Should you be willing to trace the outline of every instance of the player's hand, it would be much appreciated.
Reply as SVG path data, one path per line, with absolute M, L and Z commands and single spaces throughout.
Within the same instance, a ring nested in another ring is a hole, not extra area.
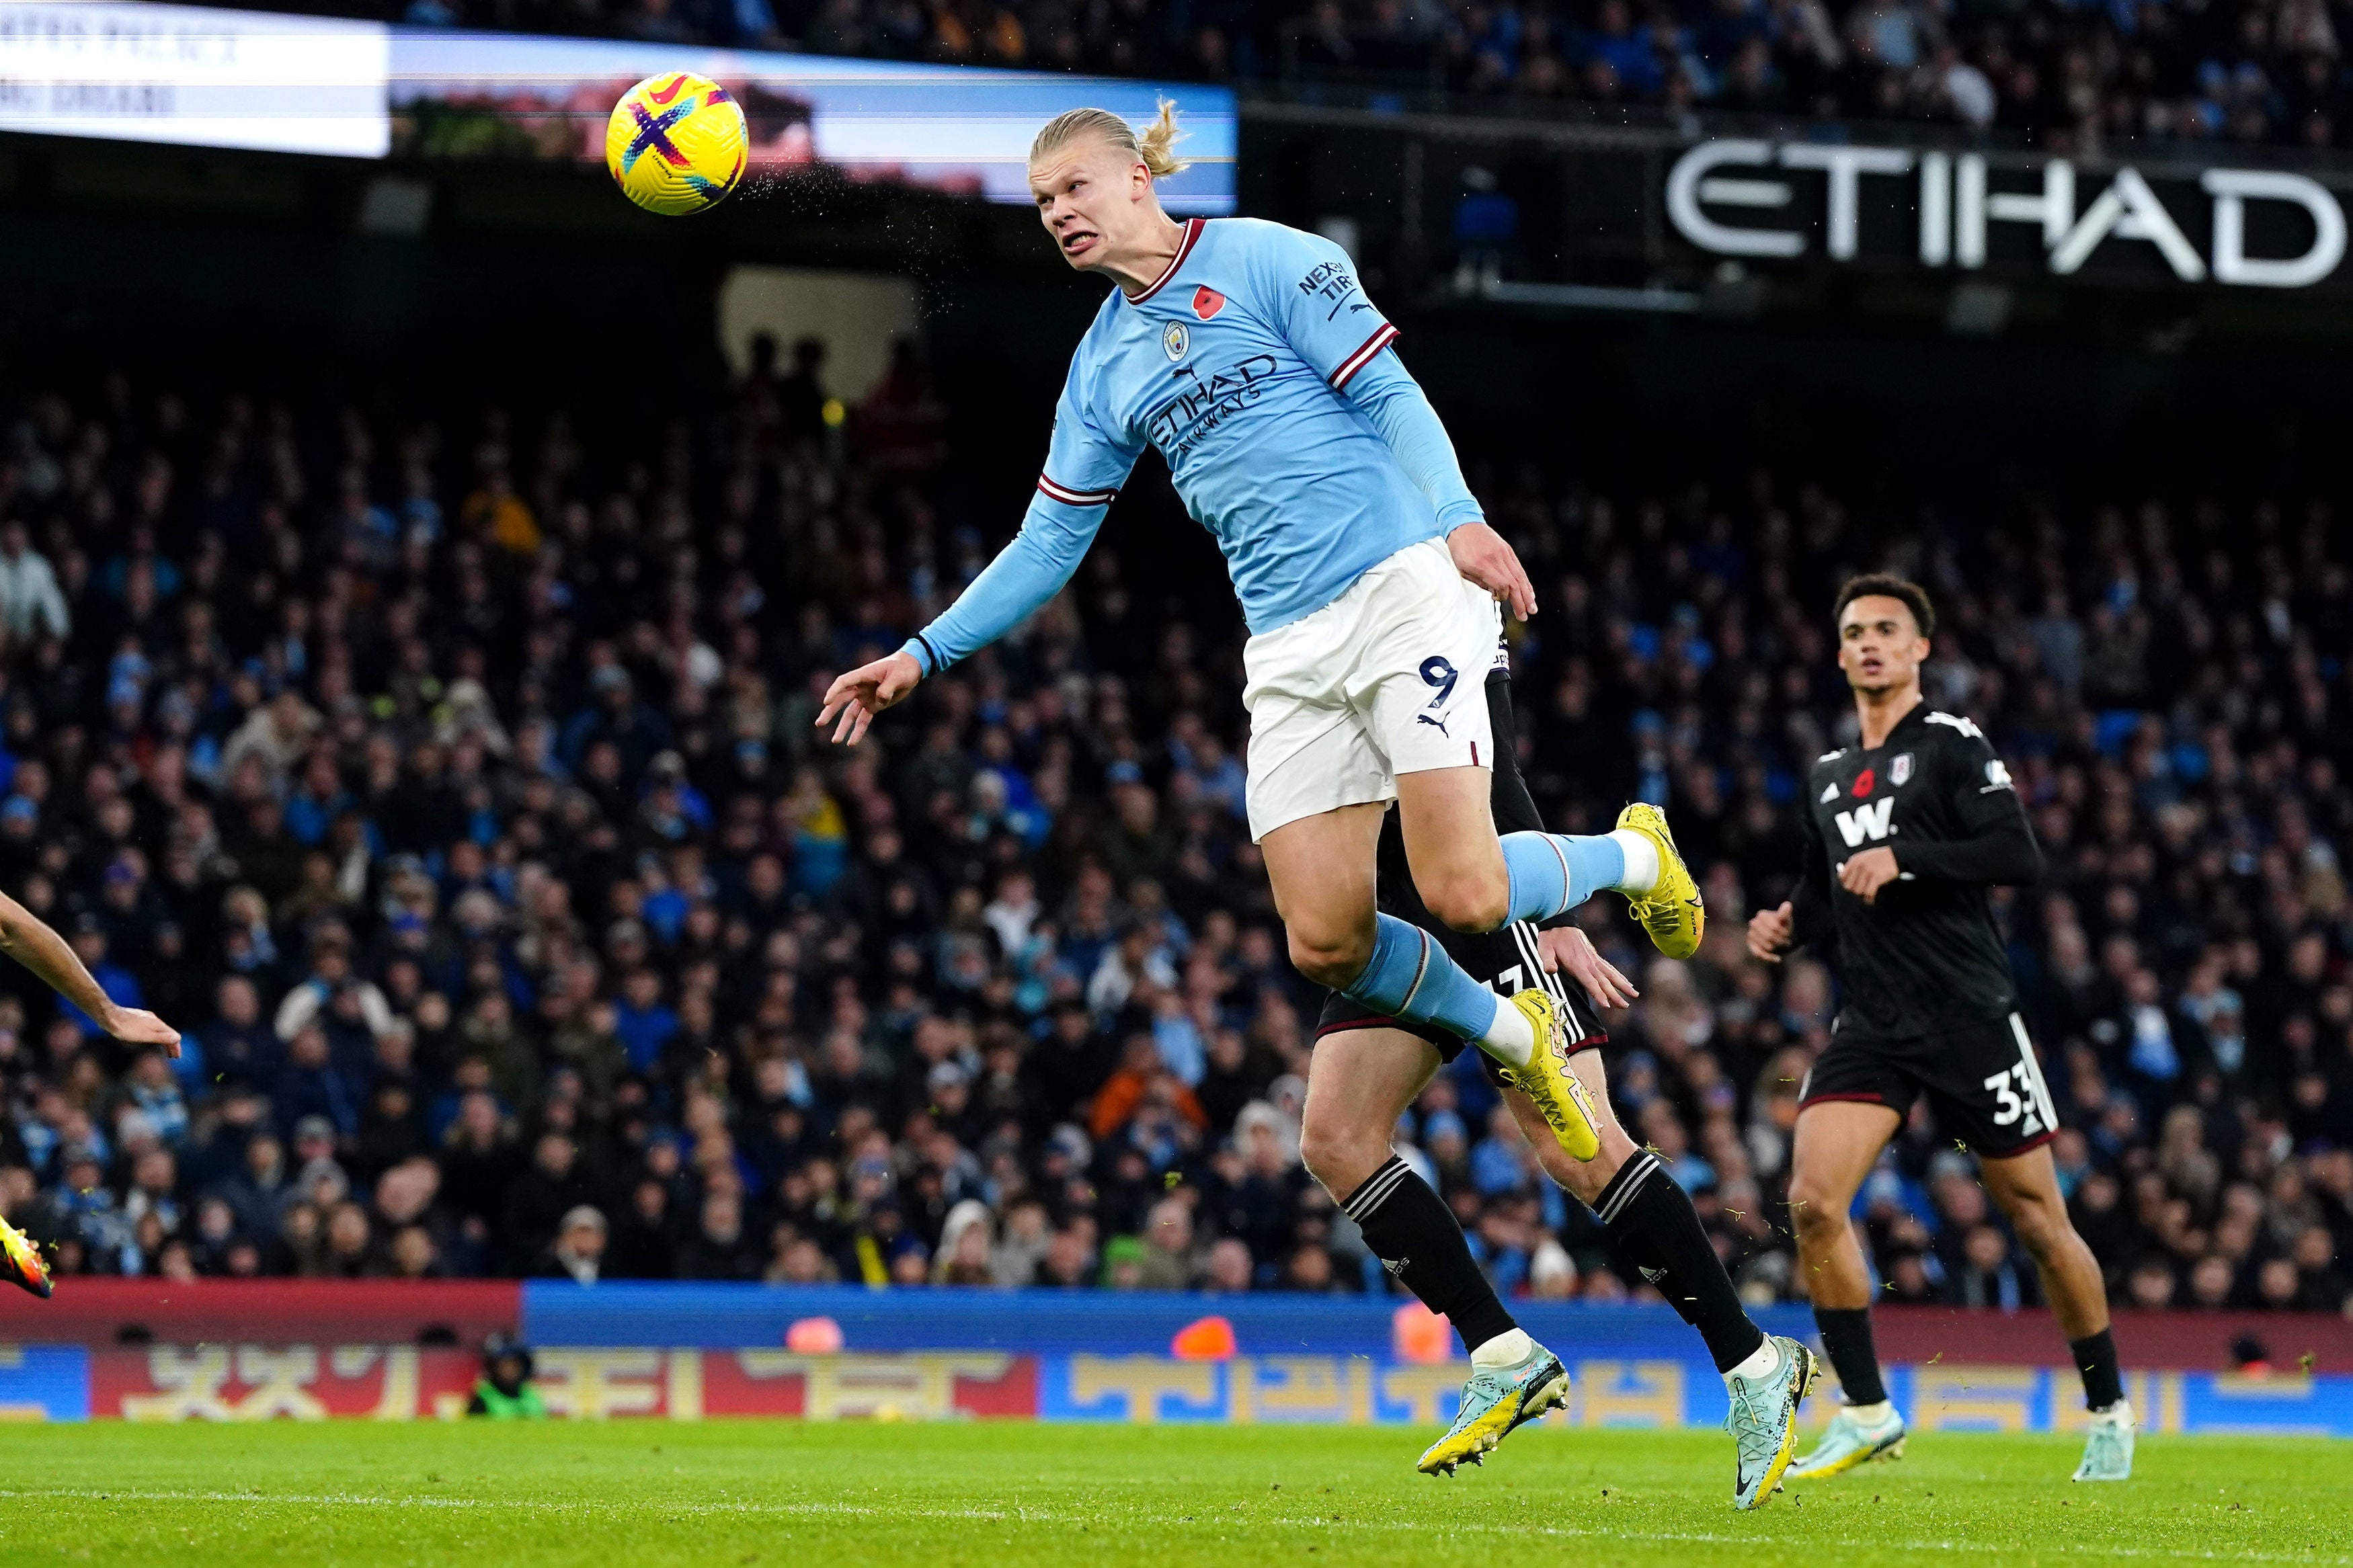
M 1847 860 L 1839 869 L 1839 881 L 1844 889 L 1868 904 L 1873 904 L 1881 889 L 1899 878 L 1900 872 L 1894 850 L 1883 845 L 1862 851 Z
M 1538 955 L 1546 973 L 1567 973 L 1580 983 L 1598 1007 L 1629 1007 L 1640 994 L 1630 982 L 1599 953 L 1585 932 L 1571 926 L 1541 931 L 1537 939 Z
M 833 723 L 832 742 L 854 745 L 860 741 L 876 715 L 910 695 L 923 677 L 914 657 L 902 651 L 839 676 L 828 688 L 814 726 L 821 731 Z
M 1537 606 L 1532 583 L 1514 551 L 1492 527 L 1482 521 L 1464 524 L 1447 535 L 1447 548 L 1461 575 L 1509 605 L 1514 618 L 1525 621 L 1535 615 Z
M 168 1057 L 176 1058 L 181 1055 L 180 1034 L 151 1011 L 111 1006 L 100 1023 L 110 1036 L 127 1044 L 161 1046 Z
M 1764 962 L 1777 963 L 1794 941 L 1794 905 L 1786 900 L 1776 909 L 1761 910 L 1753 915 L 1746 930 L 1747 948 L 1752 956 Z

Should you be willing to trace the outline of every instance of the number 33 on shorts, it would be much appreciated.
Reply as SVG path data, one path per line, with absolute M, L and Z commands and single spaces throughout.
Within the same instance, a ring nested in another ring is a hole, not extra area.
M 1998 1098 L 1993 1121 L 1997 1126 L 2008 1127 L 2024 1118 L 2025 1125 L 2019 1130 L 2024 1136 L 2033 1136 L 2047 1131 L 2043 1124 L 2034 1082 L 2030 1068 L 2022 1062 L 1985 1079 L 1982 1085 Z

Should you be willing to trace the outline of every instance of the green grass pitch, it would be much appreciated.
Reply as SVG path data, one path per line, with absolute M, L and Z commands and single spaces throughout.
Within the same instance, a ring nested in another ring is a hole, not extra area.
M 1459 1481 L 1420 1478 L 1410 1465 L 1427 1434 L 1398 1428 L 1179 1427 L 1008 1423 L 917 1425 L 711 1421 L 705 1424 L 142 1426 L 111 1424 L 0 1430 L 0 1545 L 10 1563 L 596 1564 L 605 1568 L 654 1565 L 1141 1564 L 1852 1564 L 1936 1560 L 2003 1564 L 2197 1561 L 2353 1564 L 2353 1446 L 2318 1439 L 2145 1438 L 2134 1482 L 2096 1488 L 2069 1482 L 2077 1443 L 2046 1436 L 1915 1436 L 1909 1458 L 1829 1482 L 1793 1486 L 1757 1514 L 1731 1511 L 1729 1444 L 1710 1433 L 1526 1429 Z

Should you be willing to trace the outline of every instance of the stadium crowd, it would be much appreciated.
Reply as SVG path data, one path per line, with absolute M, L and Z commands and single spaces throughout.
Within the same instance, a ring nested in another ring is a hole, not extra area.
M 2136 141 L 2271 143 L 2318 148 L 2353 145 L 2353 85 L 2337 28 L 2353 19 L 2342 0 L 2225 0 L 2219 3 L 1993 4 L 1989 0 L 1291 0 L 1256 6 L 1237 0 L 294 0 L 290 9 L 347 11 L 419 25 L 513 28 L 949 62 L 1212 80 L 1319 78 L 1518 100 L 1527 110 L 1555 103 L 1726 109 L 1799 116 L 1929 121 L 2025 136 L 2054 150 L 2089 151 Z
M 127 1053 L 15 965 L 0 965 L 0 1205 L 72 1274 L 632 1277 L 886 1284 L 1381 1291 L 1387 1277 L 1298 1163 L 1297 1121 L 1319 997 L 1287 969 L 1261 865 L 1243 828 L 1238 625 L 1161 614 L 1111 542 L 1023 633 L 927 685 L 855 751 L 820 745 L 810 721 L 829 674 L 897 642 L 974 573 L 1018 505 L 971 522 L 945 498 L 944 409 L 913 352 L 846 421 L 828 418 L 818 356 L 761 362 L 722 408 L 612 456 L 569 413 L 184 396 L 119 374 L 15 397 L 0 427 L 0 884 L 65 932 L 109 992 L 185 1029 L 185 1054 Z M 1820 963 L 1749 962 L 1740 926 L 1793 877 L 1797 780 L 1852 724 L 1825 616 L 1842 573 L 1884 563 L 1915 571 L 1944 602 L 1932 700 L 1981 721 L 2020 781 L 2052 870 L 2000 906 L 2066 1130 L 2054 1148 L 2078 1225 L 2132 1306 L 2345 1309 L 2353 1238 L 2353 979 L 2345 870 L 2353 605 L 2345 531 L 2322 504 L 2065 504 L 2018 489 L 1985 513 L 1882 530 L 1822 481 L 1617 497 L 1472 453 L 1474 482 L 1547 600 L 1515 650 L 1524 765 L 1554 826 L 1592 832 L 1629 796 L 1666 802 L 1715 918 L 1694 962 L 1656 962 L 1607 898 L 1587 908 L 1589 932 L 1643 991 L 1609 1026 L 1620 1113 L 1692 1192 L 1747 1298 L 1795 1298 L 1783 1193 L 1799 1079 L 1826 1039 L 1834 986 Z M 1398 1132 L 1400 1151 L 1439 1184 L 1506 1294 L 1646 1295 L 1587 1213 L 1547 1184 L 1470 1055 L 1430 1086 Z M 1892 1298 L 2003 1309 L 2035 1299 L 2035 1275 L 1925 1109 L 1866 1187 L 1869 1246 Z

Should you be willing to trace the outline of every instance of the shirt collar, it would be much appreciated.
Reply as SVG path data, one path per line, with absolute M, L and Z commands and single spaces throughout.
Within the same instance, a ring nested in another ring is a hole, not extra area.
M 1150 300 L 1171 281 L 1182 267 L 1205 229 L 1207 220 L 1197 216 L 1185 222 L 1177 248 L 1163 272 L 1141 292 L 1125 296 L 1128 304 L 1141 304 Z

